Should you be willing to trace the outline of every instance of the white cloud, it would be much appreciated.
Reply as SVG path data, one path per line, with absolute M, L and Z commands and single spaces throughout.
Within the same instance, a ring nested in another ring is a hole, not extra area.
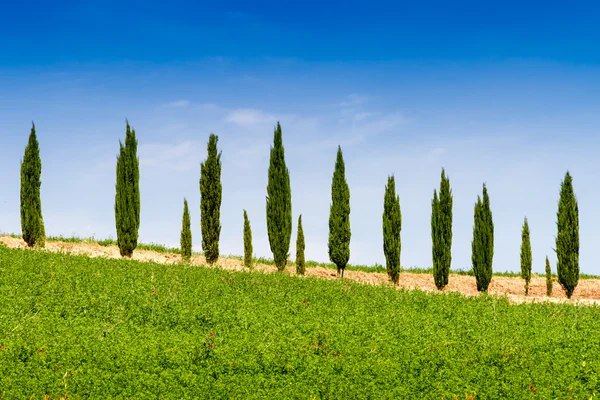
M 440 158 L 446 151 L 446 149 L 445 148 L 437 147 L 427 153 L 424 157 L 425 160 L 429 163 L 437 162 Z
M 147 167 L 156 167 L 162 170 L 187 171 L 198 167 L 200 161 L 199 156 L 205 144 L 198 141 L 188 141 L 177 143 L 178 144 L 164 143 L 154 143 L 142 144 L 139 148 L 139 152 L 140 166 Z
M 233 150 L 233 156 L 231 159 L 232 164 L 237 167 L 246 169 L 255 166 L 256 164 L 269 157 L 269 150 L 271 143 L 261 141 L 253 144 L 241 147 Z
M 179 100 L 164 104 L 160 107 L 164 108 L 184 108 L 190 106 L 190 104 L 191 104 L 189 100 L 188 100 L 183 99 Z
M 369 115 L 362 118 L 349 120 L 345 119 L 339 121 L 335 129 L 325 129 L 329 132 L 327 136 L 323 135 L 317 135 L 313 141 L 305 143 L 304 146 L 309 148 L 323 150 L 334 147 L 340 146 L 344 147 L 351 146 L 363 143 L 368 138 L 387 133 L 392 133 L 396 134 L 400 133 L 409 120 L 403 114 L 398 112 L 386 113 L 381 113 L 368 113 Z
M 375 114 L 368 112 L 360 112 L 353 115 L 353 121 L 358 122 L 369 118 L 373 116 Z
M 402 113 L 398 112 L 391 112 L 393 113 L 383 114 L 378 118 L 374 118 L 367 122 L 363 124 L 359 125 L 355 125 L 355 130 L 363 132 L 366 134 L 379 134 L 384 133 L 397 128 L 409 121 Z
M 354 125 L 358 122 L 364 121 L 376 116 L 383 116 L 383 119 L 388 118 L 380 111 L 367 110 L 365 106 L 370 100 L 369 96 L 354 94 L 351 95 L 347 96 L 345 100 L 335 105 L 340 109 L 339 114 L 339 123 L 342 124 L 350 123 Z
M 248 108 L 244 108 L 238 109 L 232 111 L 226 116 L 225 121 L 231 123 L 236 124 L 240 126 L 247 126 L 265 124 L 274 124 L 278 121 L 276 117 L 265 113 L 260 110 Z

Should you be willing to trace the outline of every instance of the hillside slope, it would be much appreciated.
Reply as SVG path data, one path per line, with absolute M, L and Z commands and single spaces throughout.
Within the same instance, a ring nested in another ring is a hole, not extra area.
M 572 299 L 568 300 L 563 290 L 555 277 L 553 285 L 553 293 L 551 298 L 546 297 L 546 278 L 533 273 L 530 285 L 529 296 L 524 296 L 524 281 L 519 277 L 494 276 L 489 287 L 489 294 L 507 296 L 510 301 L 515 303 L 548 301 L 555 302 L 567 302 L 581 304 L 600 304 L 600 279 L 580 279 Z M 114 245 L 106 246 L 91 242 L 67 242 L 55 240 L 48 240 L 45 251 L 117 259 L 121 258 L 118 247 Z M 417 289 L 425 291 L 437 291 L 431 274 L 408 272 L 402 272 L 398 288 Z M 180 264 L 181 255 L 174 253 L 138 249 L 134 253 L 132 259 L 145 262 L 154 262 L 164 264 Z M 444 292 L 458 292 L 468 296 L 478 295 L 474 277 L 466 275 L 450 274 L 449 283 Z M 354 271 L 350 270 L 345 273 L 345 279 L 373 285 L 389 284 L 388 276 L 384 273 L 374 272 Z M 241 259 L 230 257 L 220 257 L 217 264 L 222 268 L 233 271 L 241 271 L 246 270 Z M 305 275 L 326 279 L 337 279 L 335 270 L 325 267 L 308 267 Z M 21 239 L 8 236 L 0 236 L 0 242 L 11 248 L 27 248 L 25 242 Z M 276 266 L 258 263 L 254 266 L 254 271 L 270 273 L 277 272 Z M 191 265 L 198 265 L 207 266 L 205 259 L 202 255 L 193 255 Z M 294 275 L 294 267 L 288 266 L 284 272 Z
M 464 297 L 456 293 L 441 295 L 360 284 L 352 281 L 292 277 L 286 274 L 233 272 L 224 269 L 180 266 L 0 248 L 0 399 L 42 399 L 44 395 L 69 398 L 114 399 L 328 398 L 453 399 L 592 398 L 600 394 L 600 308 L 553 304 L 509 304 L 507 300 L 491 296 Z

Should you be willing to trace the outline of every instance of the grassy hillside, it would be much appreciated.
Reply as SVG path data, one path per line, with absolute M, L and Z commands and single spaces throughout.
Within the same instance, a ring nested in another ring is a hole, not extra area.
M 466 298 L 457 294 L 443 295 L 356 284 L 348 281 L 291 277 L 285 274 L 238 273 L 199 267 L 164 265 L 0 248 L 0 399 L 43 398 L 43 394 L 84 398 L 182 399 L 187 398 L 405 398 L 450 399 L 476 393 L 476 399 L 519 398 L 588 398 L 600 394 L 600 308 L 557 304 L 532 304 L 510 305 L 505 300 L 486 296 Z
M 86 238 L 82 238 L 74 236 L 70 237 L 58 236 L 51 236 L 47 238 L 48 243 L 55 241 L 69 243 L 95 243 L 101 246 L 117 246 L 116 240 L 110 238 L 106 239 Z M 156 243 L 138 243 L 137 250 L 146 250 L 169 254 L 180 254 L 180 248 L 170 247 Z M 365 265 L 348 265 L 345 270 L 352 271 L 373 272 L 386 273 L 386 267 L 379 264 L 369 266 Z M 306 268 L 317 267 L 323 267 L 336 270 L 335 264 L 329 263 L 321 263 L 311 260 L 306 261 Z M 408 267 L 404 266 L 402 271 L 416 273 L 433 274 L 432 268 Z M 495 271 L 492 276 L 521 277 L 520 272 L 506 271 Z M 472 269 L 452 269 L 451 274 L 474 276 Z M 254 262 L 267 265 L 274 265 L 273 259 L 260 257 L 254 258 Z M 580 279 L 598 279 L 600 276 L 582 273 L 579 274 Z M 226 257 L 243 260 L 243 257 L 235 255 L 230 255 Z M 21 235 L 13 234 L 3 234 L 15 238 L 21 238 Z M 293 261 L 289 261 L 288 265 L 292 266 L 295 265 Z M 556 270 L 551 276 L 556 277 Z

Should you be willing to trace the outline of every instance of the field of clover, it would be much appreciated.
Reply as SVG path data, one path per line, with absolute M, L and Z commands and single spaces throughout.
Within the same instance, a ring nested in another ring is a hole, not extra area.
M 331 280 L 252 272 L 231 272 L 219 269 L 179 265 L 164 265 L 4 248 L 0 246 L 0 399 L 81 398 L 91 399 L 294 398 L 421 398 L 425 399 L 596 398 L 600 391 L 600 307 L 562 304 L 530 304 L 510 305 L 505 299 L 484 295 L 469 298 L 456 294 L 435 294 L 359 284 L 345 280 Z

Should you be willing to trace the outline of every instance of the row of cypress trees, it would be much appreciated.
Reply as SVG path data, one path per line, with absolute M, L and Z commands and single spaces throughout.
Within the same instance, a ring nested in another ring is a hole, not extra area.
M 266 202 L 267 228 L 270 246 L 278 271 L 284 270 L 288 260 L 292 228 L 291 190 L 289 172 L 286 165 L 281 126 L 278 121 L 274 131 L 274 141 L 270 153 Z M 118 246 L 123 257 L 130 257 L 137 246 L 140 216 L 139 165 L 136 134 L 127 121 L 125 143 L 119 142 L 116 171 L 115 217 Z M 579 280 L 579 229 L 578 206 L 573 188 L 571 174 L 567 171 L 561 187 L 557 219 L 556 247 L 558 280 L 570 299 Z M 211 133 L 207 147 L 208 158 L 201 164 L 200 175 L 202 249 L 209 265 L 215 263 L 219 258 L 220 212 L 222 197 L 221 172 L 221 153 L 217 149 L 218 137 Z M 35 127 L 33 123 L 21 166 L 21 221 L 23 238 L 29 246 L 45 246 L 45 233 L 40 198 L 41 176 L 41 161 Z M 345 167 L 341 147 L 338 146 L 332 182 L 332 199 L 330 207 L 328 250 L 330 260 L 336 265 L 338 273 L 342 278 L 350 257 L 350 192 L 345 176 Z M 442 168 L 439 193 L 434 189 L 432 204 L 431 224 L 433 275 L 436 287 L 441 290 L 448 284 L 451 263 L 452 231 L 452 208 L 453 202 L 449 179 Z M 478 290 L 486 293 L 491 282 L 494 250 L 494 227 L 488 191 L 484 183 L 482 195 L 475 204 L 472 249 L 472 265 Z M 395 177 L 390 175 L 385 188 L 383 222 L 383 246 L 388 274 L 391 281 L 397 284 L 400 276 L 401 232 L 402 221 L 399 196 L 395 192 Z M 525 281 L 525 295 L 529 290 L 532 262 L 529 225 L 526 217 L 522 228 L 521 263 L 521 275 Z M 180 242 L 183 259 L 190 259 L 192 251 L 191 224 L 187 200 L 185 198 Z M 304 252 L 305 246 L 301 214 L 298 219 L 296 249 L 296 269 L 299 274 L 304 274 L 305 268 Z M 252 235 L 248 215 L 244 209 L 244 265 L 252 267 Z M 552 293 L 552 279 L 549 261 L 546 256 L 547 294 Z
M 556 245 L 558 281 L 570 299 L 579 281 L 579 229 L 578 206 L 573 187 L 571 174 L 567 171 L 561 186 L 559 205 L 557 216 L 557 230 Z M 452 220 L 452 197 L 448 179 L 442 169 L 439 198 L 435 189 L 432 204 L 432 243 L 434 280 L 438 289 L 442 290 L 447 285 L 451 262 Z M 474 209 L 474 221 L 472 247 L 472 265 L 478 291 L 487 292 L 492 278 L 492 269 L 494 250 L 494 227 L 489 196 L 486 185 L 484 183 L 482 197 L 478 197 Z M 525 295 L 528 295 L 532 268 L 532 257 L 529 222 L 525 217 L 522 229 L 522 239 L 520 255 L 521 275 L 525 282 Z M 546 255 L 546 295 L 551 296 L 553 282 L 549 260 Z

